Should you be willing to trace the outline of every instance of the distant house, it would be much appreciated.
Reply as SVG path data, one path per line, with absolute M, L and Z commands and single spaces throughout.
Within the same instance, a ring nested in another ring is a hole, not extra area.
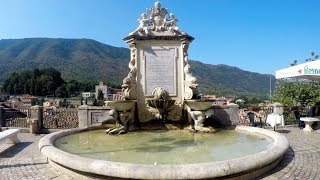
M 219 106 L 223 106 L 227 105 L 228 102 L 226 98 L 216 98 L 215 97 L 214 102 L 213 104 Z
M 112 94 L 113 92 L 112 99 L 114 101 L 124 100 L 122 89 L 113 89 Z
M 94 94 L 96 99 L 98 98 L 99 90 L 101 90 L 103 94 L 105 100 L 115 100 L 113 99 L 119 100 L 123 98 L 122 95 L 122 90 L 120 89 L 111 88 L 106 85 L 103 84 L 103 82 L 100 82 L 98 86 L 97 84 L 95 87 L 95 92 Z
M 246 102 L 242 99 L 237 99 L 235 102 L 235 103 L 240 104 L 244 104 Z
M 103 82 L 100 82 L 98 86 L 97 84 L 95 87 L 95 98 L 98 99 L 99 90 L 101 90 L 103 94 L 104 99 L 109 100 L 108 95 L 108 94 L 112 94 L 112 91 L 111 93 L 111 88 L 108 88 L 108 86 L 103 84 Z M 112 99 L 112 95 L 111 96 L 110 100 Z
M 32 106 L 38 101 L 38 97 L 27 95 L 23 95 L 25 96 L 20 97 L 21 103 L 22 101 L 23 106 L 27 106 L 28 107 Z
M 205 95 L 205 94 L 201 96 L 201 99 L 206 100 L 212 100 L 216 99 L 216 96 L 214 95 Z
M 214 95 L 202 95 L 201 98 L 203 100 L 212 100 L 214 105 L 219 106 L 224 106 L 228 104 L 232 99 L 232 97 L 219 97 L 219 98 Z
M 90 98 L 95 96 L 95 93 L 89 92 L 83 92 L 82 95 L 83 98 Z

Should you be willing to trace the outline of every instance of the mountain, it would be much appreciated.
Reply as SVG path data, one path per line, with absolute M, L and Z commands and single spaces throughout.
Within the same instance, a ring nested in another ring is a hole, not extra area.
M 62 39 L 40 38 L 29 38 L 25 39 L 6 39 L 0 40 L 0 84 L 2 84 L 8 75 L 13 72 L 36 68 L 52 67 L 60 71 L 64 79 L 69 80 L 75 79 L 80 80 L 90 80 L 110 82 L 120 85 L 122 84 L 122 80 L 127 74 L 129 70 L 128 66 L 130 55 L 129 49 L 110 46 L 90 39 Z M 270 75 L 256 73 L 252 72 L 244 71 L 238 68 L 225 65 L 216 65 L 204 64 L 198 61 L 189 61 L 193 75 L 198 78 L 199 87 L 201 91 L 213 93 L 223 92 L 225 94 L 249 94 L 263 96 L 269 93 L 269 87 Z M 273 75 L 272 82 L 275 82 Z
M 129 50 L 125 48 L 119 48 L 103 44 L 93 40 L 85 39 L 59 39 L 37 38 L 32 38 L 30 39 L 4 40 L 0 40 L 0 82 L 2 83 L 6 76 L 12 72 L 35 68 L 53 67 L 61 72 L 63 77 L 67 79 L 76 79 L 87 80 L 85 79 L 102 80 L 120 82 L 126 74 L 128 70 L 127 66 L 130 54 Z

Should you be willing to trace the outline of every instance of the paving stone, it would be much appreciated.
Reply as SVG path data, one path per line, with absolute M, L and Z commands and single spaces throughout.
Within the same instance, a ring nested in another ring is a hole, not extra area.
M 9 145 L 2 142 L 0 144 L 0 172 L 1 180 L 32 180 L 36 179 L 47 180 L 68 180 L 73 178 L 55 170 L 55 169 L 48 164 L 46 157 L 43 156 L 38 149 L 38 143 L 40 138 L 45 135 L 36 135 L 24 133 L 19 133 L 18 136 L 22 143 L 15 145 Z M 281 132 L 286 132 L 288 133 L 283 133 L 288 139 L 290 143 L 290 147 L 280 165 L 258 179 L 270 180 L 311 179 L 320 179 L 320 173 L 318 173 L 320 169 L 320 130 L 308 133 L 298 128 L 291 127 L 287 127 Z

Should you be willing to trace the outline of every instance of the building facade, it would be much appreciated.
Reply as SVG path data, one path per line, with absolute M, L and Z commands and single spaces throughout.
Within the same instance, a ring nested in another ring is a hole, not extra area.
M 89 92 L 83 92 L 82 95 L 83 98 L 90 98 L 95 96 L 95 93 Z
M 112 94 L 112 92 L 111 88 L 108 88 L 108 86 L 103 84 L 103 82 L 100 82 L 98 86 L 97 84 L 95 87 L 95 98 L 98 99 L 99 90 L 101 90 L 103 94 L 103 96 L 105 100 L 109 100 L 108 95 L 108 94 Z

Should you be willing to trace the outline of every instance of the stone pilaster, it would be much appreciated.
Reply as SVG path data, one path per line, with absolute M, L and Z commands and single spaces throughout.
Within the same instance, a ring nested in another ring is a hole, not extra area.
M 91 125 L 91 122 L 89 122 L 89 109 L 88 105 L 82 105 L 78 107 L 78 119 L 79 123 L 78 127 L 81 128 L 85 128 Z
M 29 123 L 30 127 L 30 133 L 39 133 L 42 125 L 43 119 L 43 107 L 41 106 L 35 105 L 37 106 L 33 106 L 30 108 L 31 112 L 30 117 L 27 121 Z

